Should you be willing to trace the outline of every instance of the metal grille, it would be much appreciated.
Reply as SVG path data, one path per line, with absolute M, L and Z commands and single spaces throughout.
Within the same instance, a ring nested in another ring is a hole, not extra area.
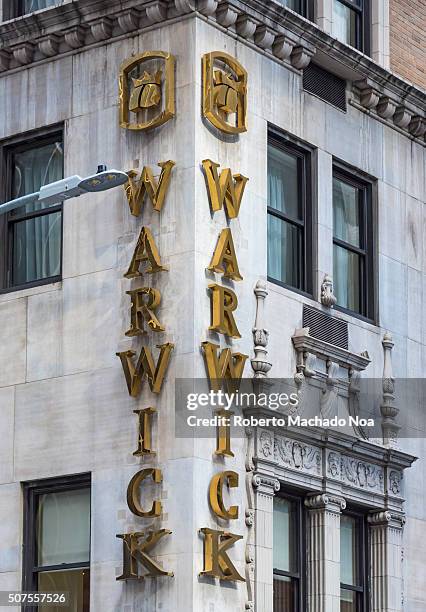
M 324 341 L 344 349 L 348 350 L 348 325 L 346 322 L 329 315 L 309 306 L 303 305 L 303 327 L 309 327 L 309 335 L 314 338 Z
M 304 90 L 317 96 L 327 102 L 335 106 L 341 110 L 346 111 L 346 81 L 342 79 L 314 64 L 310 63 L 303 72 L 303 86 Z

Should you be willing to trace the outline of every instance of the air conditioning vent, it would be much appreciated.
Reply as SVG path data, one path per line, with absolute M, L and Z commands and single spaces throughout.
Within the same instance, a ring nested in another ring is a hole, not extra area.
M 314 64 L 311 62 L 303 72 L 303 86 L 304 90 L 319 97 L 323 100 L 333 105 L 343 111 L 347 110 L 346 101 L 346 81 L 342 79 Z
M 348 350 L 348 325 L 346 322 L 336 318 L 312 307 L 305 305 L 303 307 L 303 327 L 309 327 L 309 335 L 314 338 L 324 341 L 344 349 Z

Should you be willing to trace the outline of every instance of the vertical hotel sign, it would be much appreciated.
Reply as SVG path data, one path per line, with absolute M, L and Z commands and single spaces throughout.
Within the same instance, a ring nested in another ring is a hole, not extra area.
M 120 74 L 120 126 L 132 130 L 145 130 L 161 125 L 173 117 L 175 112 L 174 57 L 161 51 L 147 51 L 123 63 Z M 118 534 L 117 538 L 122 539 L 122 572 L 116 580 L 140 580 L 148 576 L 173 576 L 173 572 L 166 570 L 152 555 L 158 542 L 171 534 L 170 530 L 161 529 Z M 157 345 L 158 353 L 156 359 L 150 348 L 142 343 L 138 356 L 133 350 L 116 353 L 120 360 L 130 396 L 137 398 L 146 380 L 152 394 L 160 394 L 174 345 L 170 343 Z M 143 216 L 143 208 L 150 202 L 154 210 L 160 214 L 165 203 L 175 161 L 159 162 L 160 174 L 157 182 L 151 167 L 144 167 L 139 177 L 134 170 L 128 172 L 128 181 L 124 188 L 131 215 L 139 218 Z M 166 327 L 159 320 L 156 312 L 161 303 L 161 292 L 149 283 L 126 292 L 130 299 L 130 326 L 124 335 L 137 338 L 144 335 L 147 328 L 155 333 L 164 332 Z M 129 266 L 124 276 L 129 280 L 167 271 L 150 228 L 142 225 Z M 148 481 L 161 487 L 163 478 L 162 469 L 149 467 L 139 470 L 131 479 L 127 488 L 127 506 L 136 517 L 150 519 L 162 516 L 162 502 L 155 499 L 150 506 L 142 505 L 141 490 Z M 152 420 L 157 410 L 151 406 L 134 411 L 138 420 L 137 448 L 132 455 L 142 458 L 155 454 L 152 444 Z
M 169 53 L 149 51 L 123 63 L 120 75 L 120 126 L 133 130 L 145 130 L 163 124 L 174 116 L 174 58 Z M 246 131 L 247 95 L 247 73 L 235 58 L 223 52 L 211 52 L 202 57 L 203 83 L 203 117 L 219 131 L 228 134 L 238 134 Z M 213 213 L 224 209 L 230 226 L 221 229 L 208 269 L 228 280 L 239 282 L 243 280 L 239 267 L 232 232 L 232 221 L 238 217 L 248 178 L 227 168 L 220 169 L 220 163 L 205 158 L 202 162 L 208 196 Z M 173 348 L 171 343 L 157 345 L 159 352 L 156 362 L 149 346 L 142 345 L 139 355 L 130 350 L 118 353 L 122 366 L 129 394 L 136 398 L 140 393 L 143 382 L 147 380 L 152 393 L 160 393 Z M 173 576 L 153 558 L 151 552 L 160 540 L 172 532 L 165 529 L 116 535 L 123 541 L 123 570 L 117 580 L 141 579 L 147 576 Z M 160 174 L 157 182 L 151 168 L 144 167 L 139 177 L 135 171 L 130 171 L 125 191 L 131 214 L 142 217 L 144 202 L 150 201 L 155 211 L 160 213 L 165 202 L 174 164 L 174 161 L 159 162 Z M 204 540 L 204 566 L 200 574 L 228 581 L 245 581 L 231 560 L 231 549 L 243 536 L 202 526 L 199 531 Z M 225 383 L 228 387 L 241 379 L 248 356 L 205 340 L 202 344 L 208 380 L 213 390 L 219 390 Z M 147 327 L 156 332 L 166 331 L 156 313 L 161 301 L 160 291 L 149 285 L 125 292 L 130 296 L 130 327 L 125 334 L 130 337 L 142 335 Z M 237 294 L 230 288 L 213 282 L 209 287 L 211 306 L 211 320 L 209 329 L 225 337 L 241 338 L 235 317 L 238 304 Z M 166 271 L 150 228 L 143 225 L 131 260 L 124 276 L 129 279 Z M 161 468 L 145 468 L 135 474 L 127 487 L 127 503 L 131 512 L 141 518 L 161 517 L 162 503 L 155 499 L 150 507 L 143 507 L 140 497 L 140 490 L 146 480 L 161 487 L 162 473 Z M 225 470 L 214 475 L 209 485 L 208 496 L 211 511 L 217 517 L 228 520 L 239 519 L 239 507 L 224 505 L 224 489 L 239 487 L 239 476 L 235 471 Z M 140 457 L 153 454 L 151 428 L 155 407 L 134 410 L 138 418 L 138 445 L 134 455 Z M 233 457 L 229 427 L 218 427 L 215 455 Z M 164 65 L 153 70 L 146 67 L 153 60 Z M 140 565 L 144 567 L 146 573 L 139 575 Z
M 218 130 L 227 134 L 238 134 L 246 131 L 247 93 L 247 72 L 236 59 L 222 52 L 214 52 L 203 55 L 203 115 Z M 213 214 L 224 209 L 229 226 L 221 230 L 208 269 L 228 280 L 239 282 L 243 280 L 239 267 L 232 234 L 232 221 L 238 218 L 248 178 L 238 173 L 234 175 L 230 168 L 220 169 L 220 163 L 205 158 L 202 163 L 208 196 Z M 204 527 L 199 530 L 204 540 L 204 567 L 201 574 L 217 578 L 222 581 L 245 581 L 231 560 L 231 548 L 244 537 L 224 530 Z M 202 344 L 205 359 L 206 371 L 212 390 L 218 391 L 224 383 L 228 387 L 237 383 L 242 377 L 247 355 L 232 352 L 230 348 L 222 348 L 218 345 L 205 340 Z M 212 282 L 209 287 L 211 306 L 211 320 L 209 329 L 225 337 L 237 339 L 241 337 L 235 317 L 238 306 L 237 294 L 229 287 Z M 215 474 L 211 480 L 208 494 L 210 509 L 215 516 L 230 521 L 239 519 L 239 510 L 237 506 L 225 507 L 223 490 L 238 487 L 239 474 L 229 469 Z M 233 457 L 229 426 L 218 425 L 215 455 L 224 457 Z M 229 417 L 230 413 L 218 411 L 216 416 Z

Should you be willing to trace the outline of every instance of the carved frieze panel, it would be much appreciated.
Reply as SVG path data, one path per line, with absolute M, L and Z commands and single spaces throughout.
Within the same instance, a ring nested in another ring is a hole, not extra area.
M 362 461 L 356 458 L 339 454 L 338 452 L 330 451 L 327 457 L 327 476 L 338 480 L 347 485 L 372 492 L 384 493 L 384 471 L 382 467 L 377 465 Z
M 310 474 L 321 475 L 321 450 L 317 447 L 280 436 L 274 436 L 272 433 L 263 431 L 260 435 L 259 439 L 258 452 L 260 457 L 267 459 L 281 466 Z

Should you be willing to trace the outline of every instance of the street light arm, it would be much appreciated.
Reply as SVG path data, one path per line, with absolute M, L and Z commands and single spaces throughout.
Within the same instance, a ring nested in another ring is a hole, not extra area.
M 9 202 L 0 205 L 0 215 L 8 212 L 15 209 L 38 201 L 39 197 L 39 193 L 32 193 L 34 194 L 29 194 L 18 198 Z
M 128 176 L 126 172 L 115 170 L 106 170 L 106 166 L 101 166 L 102 169 L 96 174 L 83 179 L 77 175 L 72 176 L 41 187 L 40 192 L 26 195 L 0 205 L 0 215 L 7 213 L 7 212 L 34 202 L 38 202 L 47 206 L 54 205 L 88 192 L 101 192 L 124 184 L 128 181 Z

